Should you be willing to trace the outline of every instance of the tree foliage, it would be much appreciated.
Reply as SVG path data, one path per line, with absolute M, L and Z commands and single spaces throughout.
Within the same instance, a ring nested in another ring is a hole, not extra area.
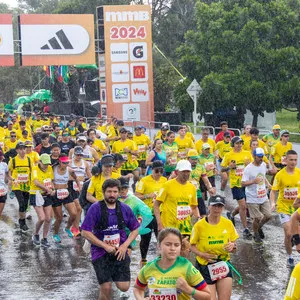
M 254 124 L 257 120 L 258 115 L 262 115 L 263 111 L 271 112 L 278 108 L 282 107 L 283 103 L 291 103 L 299 100 L 299 84 L 298 69 L 300 60 L 299 45 L 299 36 L 300 30 L 299 16 L 300 0 L 240 0 L 234 1 L 228 0 L 207 4 L 198 0 L 196 13 L 197 29 L 187 32 L 185 43 L 179 47 L 178 51 L 182 68 L 189 78 L 197 78 L 203 88 L 203 93 L 199 100 L 199 106 L 201 114 L 207 112 L 230 107 L 242 107 L 250 110 L 254 117 Z

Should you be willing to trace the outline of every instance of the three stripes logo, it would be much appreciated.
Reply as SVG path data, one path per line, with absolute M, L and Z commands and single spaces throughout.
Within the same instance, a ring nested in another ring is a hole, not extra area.
M 55 36 L 48 40 L 49 44 L 48 43 L 41 47 L 41 50 L 49 50 L 52 48 L 54 50 L 66 49 L 69 50 L 74 49 L 71 43 L 63 30 L 62 29 L 58 31 L 57 31 Z M 51 46 L 51 48 L 49 47 Z M 50 46 L 49 45 L 50 43 Z

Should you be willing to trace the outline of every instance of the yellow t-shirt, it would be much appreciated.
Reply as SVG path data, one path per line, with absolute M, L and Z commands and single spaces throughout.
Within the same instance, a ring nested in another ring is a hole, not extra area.
M 161 176 L 158 182 L 151 176 L 153 175 L 147 175 L 149 176 L 144 177 L 137 183 L 136 188 L 136 192 L 144 195 L 153 193 L 154 192 L 158 193 L 162 187 L 165 182 L 167 182 L 167 180 L 165 177 Z M 148 207 L 152 209 L 153 209 L 153 199 L 151 198 L 146 198 L 148 199 L 143 199 L 143 200 Z
M 251 135 L 247 136 L 244 134 L 240 136 L 243 140 L 245 145 L 246 142 L 250 142 L 251 140 Z
M 112 125 L 110 125 L 107 129 L 107 137 L 109 138 L 116 137 L 116 136 L 120 137 L 120 134 L 118 129 L 117 129 Z M 110 141 L 110 145 L 112 146 L 115 141 Z
M 195 143 L 195 147 L 199 155 L 202 154 L 202 147 L 204 143 L 208 143 L 210 146 L 210 153 L 212 154 L 214 153 L 216 149 L 216 145 L 215 141 L 210 138 L 209 137 L 207 142 L 203 142 L 203 141 L 204 140 L 200 139 Z
M 273 146 L 280 141 L 280 136 L 279 134 L 277 138 L 274 137 L 273 133 L 272 133 L 265 135 L 262 139 L 265 143 L 265 144 L 268 150 L 268 153 L 271 153 L 271 150 Z
M 104 142 L 102 140 L 96 139 L 93 141 L 92 148 L 94 148 L 95 149 L 99 157 L 99 159 L 101 159 L 103 154 L 102 154 L 100 150 L 104 151 L 105 149 L 106 151 L 106 146 Z
M 272 188 L 272 190 L 279 191 L 278 195 L 277 204 L 277 212 L 290 215 L 294 213 L 295 209 L 293 206 L 294 201 L 296 200 L 299 193 L 300 175 L 300 168 L 295 168 L 294 174 L 290 174 L 286 171 L 285 167 L 276 174 Z
M 186 136 L 185 134 L 186 137 L 191 139 L 193 143 L 195 143 L 195 139 L 194 135 L 190 132 L 186 132 Z
M 299 300 L 300 298 L 300 263 L 298 263 L 293 270 L 289 282 L 286 292 L 284 300 Z
M 289 142 L 285 145 L 284 146 L 281 142 L 277 142 L 271 149 L 271 155 L 272 153 L 274 163 L 278 164 L 282 164 L 286 165 L 286 153 L 288 150 L 292 150 L 292 143 Z
M 16 148 L 16 146 L 18 142 L 18 140 L 17 140 L 13 142 L 9 139 L 5 141 L 4 146 L 4 152 L 7 152 L 12 149 Z
M 45 125 L 43 120 L 38 120 L 40 121 L 36 120 L 33 120 L 32 123 L 32 128 L 33 132 L 36 132 L 37 127 L 38 128 L 42 128 L 43 125 Z
M 133 140 L 126 139 L 125 141 L 121 141 L 121 140 L 114 142 L 112 148 L 112 153 L 118 153 L 122 155 L 125 160 L 125 162 L 122 167 L 121 170 L 135 170 L 138 166 L 138 161 L 135 159 L 134 159 L 132 154 L 127 152 L 127 153 L 123 150 L 127 147 L 130 151 L 136 151 L 137 149 L 137 147 Z
M 224 158 L 225 154 L 230 152 L 232 149 L 230 141 L 229 143 L 225 143 L 224 141 L 221 141 L 216 144 L 216 149 L 218 152 L 219 157 L 222 159 Z
M 163 203 L 163 207 L 161 215 L 161 219 L 163 227 L 173 227 L 178 229 L 183 234 L 187 235 L 191 234 L 192 227 L 190 215 L 191 213 L 191 206 L 197 206 L 197 198 L 196 189 L 194 185 L 188 182 L 184 185 L 180 184 L 175 178 L 171 180 L 166 182 L 160 190 L 158 195 L 156 199 L 157 200 Z
M 263 149 L 266 155 L 268 152 L 268 150 L 265 144 L 262 140 L 258 140 L 258 147 Z M 244 141 L 243 150 L 247 151 L 251 151 L 250 142 L 252 140 L 249 140 L 245 142 Z
M 134 135 L 133 137 L 133 141 L 136 143 L 138 151 L 138 160 L 146 160 L 147 156 L 147 152 L 148 148 L 151 143 L 150 139 L 147 135 L 143 134 L 142 134 L 139 136 Z
M 207 285 L 200 272 L 194 267 L 190 261 L 183 257 L 179 256 L 171 267 L 166 270 L 161 269 L 158 263 L 161 258 L 159 257 L 145 265 L 140 271 L 137 278 L 136 283 L 140 287 L 144 288 L 148 285 L 150 299 L 168 299 L 187 300 L 191 299 L 190 295 L 183 293 L 178 293 L 176 286 L 176 282 L 179 277 L 184 278 L 190 286 L 194 287 L 198 290 L 204 289 Z M 156 295 L 161 295 L 157 298 Z
M 197 248 L 200 252 L 213 254 L 218 255 L 219 259 L 226 261 L 230 260 L 230 253 L 224 250 L 224 246 L 229 242 L 233 242 L 239 237 L 234 226 L 231 221 L 221 216 L 219 223 L 215 225 L 207 223 L 206 218 L 200 220 L 194 225 L 191 236 L 190 242 L 192 245 L 196 245 Z M 198 256 L 196 256 L 197 261 L 202 265 L 207 265 L 208 263 L 206 260 Z
M 232 151 L 226 154 L 221 164 L 221 166 L 226 168 L 230 166 L 231 161 L 235 161 L 236 163 L 236 168 L 234 169 L 230 169 L 229 175 L 230 179 L 230 186 L 231 188 L 236 187 L 242 187 L 241 183 L 242 181 L 242 177 L 244 172 L 244 168 L 251 162 L 253 161 L 253 157 L 249 151 L 242 150 L 241 152 L 236 152 Z
M 33 166 L 31 175 L 30 194 L 36 194 L 36 191 L 41 191 L 41 193 L 45 193 L 44 192 L 42 189 L 35 185 L 34 180 L 36 180 L 36 179 L 41 183 L 47 187 L 53 187 L 52 180 L 54 179 L 54 175 L 52 167 L 49 165 L 46 170 L 45 172 L 40 169 L 39 166 Z
M 22 139 L 22 133 L 21 129 L 20 129 L 16 131 L 17 139 Z M 28 140 L 32 140 L 31 130 L 29 130 L 29 132 L 27 128 L 24 130 L 27 130 L 28 132 L 28 137 L 27 135 L 28 139 Z
M 186 154 L 187 156 L 188 149 L 194 149 L 195 147 L 195 146 L 192 140 L 186 136 L 185 135 L 184 139 L 181 139 L 180 136 L 177 136 L 175 139 L 176 144 L 177 142 L 178 148 L 178 152 L 177 157 L 178 155 L 178 160 L 185 159 L 186 159 Z
M 0 139 L 2 142 L 5 138 L 5 129 L 4 128 L 0 126 Z
M 26 156 L 30 157 L 31 161 L 33 164 L 34 165 L 36 165 L 39 160 L 39 154 L 35 151 L 32 150 L 29 154 L 26 154 Z
M 25 156 L 24 159 L 21 159 L 18 154 L 16 157 L 12 158 L 9 162 L 8 167 L 9 169 L 12 173 L 12 178 L 16 181 L 12 183 L 12 190 L 18 190 L 28 192 L 30 188 L 30 179 L 32 164 L 29 157 Z
M 106 180 L 101 174 L 97 176 L 92 176 L 89 184 L 87 192 L 91 193 L 92 195 L 95 194 L 95 198 L 100 201 L 101 199 L 102 201 L 104 197 L 102 191 L 102 186 L 105 180 Z M 119 174 L 112 172 L 111 178 L 113 179 L 117 179 L 121 176 Z

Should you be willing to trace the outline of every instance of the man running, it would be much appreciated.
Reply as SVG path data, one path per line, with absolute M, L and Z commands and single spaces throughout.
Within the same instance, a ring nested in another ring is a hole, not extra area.
M 293 150 L 289 150 L 286 154 L 286 167 L 281 170 L 276 174 L 270 195 L 270 199 L 272 204 L 272 210 L 276 209 L 275 208 L 276 196 L 276 191 L 278 191 L 277 208 L 277 212 L 279 213 L 279 217 L 284 230 L 284 242 L 288 258 L 287 259 L 287 263 L 290 268 L 294 267 L 294 259 L 292 255 L 292 244 L 291 240 L 292 236 L 291 229 L 291 216 L 295 210 L 294 203 L 298 196 L 299 191 L 300 173 L 300 169 L 295 166 L 297 166 L 298 158 L 297 152 Z
M 268 153 L 271 153 L 272 146 L 273 148 L 278 141 L 279 143 L 280 137 L 280 132 L 281 128 L 280 125 L 276 124 L 275 124 L 272 129 L 272 133 L 270 133 L 266 135 L 262 138 L 262 141 L 265 142 L 266 146 L 268 150 Z
M 246 166 L 242 179 L 242 186 L 247 188 L 245 190 L 247 206 L 249 210 L 250 216 L 253 220 L 252 226 L 254 235 L 253 236 L 253 241 L 258 244 L 262 243 L 265 236 L 262 230 L 263 225 L 271 219 L 272 213 L 270 203 L 267 194 L 266 183 L 269 189 L 271 186 L 266 177 L 267 169 L 266 165 L 263 161 L 264 154 L 264 150 L 261 148 L 256 148 L 253 153 L 254 158 L 253 162 Z
M 139 223 L 135 217 L 130 207 L 118 200 L 120 189 L 120 184 L 119 180 L 109 179 L 104 182 L 102 189 L 105 200 L 93 204 L 89 209 L 82 225 L 82 234 L 91 244 L 92 261 L 100 287 L 99 296 L 99 300 L 108 300 L 112 299 L 112 281 L 116 284 L 117 288 L 124 292 L 128 290 L 130 286 L 130 259 L 127 251 L 130 244 L 134 241 L 138 234 Z M 131 231 L 128 237 L 126 235 L 125 226 Z

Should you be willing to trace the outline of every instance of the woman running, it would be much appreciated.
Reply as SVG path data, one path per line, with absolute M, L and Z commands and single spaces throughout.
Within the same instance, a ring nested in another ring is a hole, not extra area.
M 166 162 L 166 152 L 162 149 L 163 141 L 160 139 L 155 139 L 153 146 L 153 148 L 150 152 L 146 160 L 146 166 L 148 167 L 146 173 L 148 175 L 152 174 L 152 168 L 153 162 L 159 160 L 163 162 L 164 165 Z
M 239 236 L 238 235 L 234 226 L 231 221 L 221 216 L 225 202 L 225 198 L 216 194 L 209 199 L 209 214 L 195 224 L 193 229 L 190 242 L 191 244 L 191 250 L 196 256 L 196 267 L 200 272 L 206 281 L 211 292 L 211 299 L 214 300 L 216 299 L 229 300 L 232 292 L 232 273 L 227 263 L 230 258 L 230 253 L 235 252 L 237 247 L 235 242 Z
M 165 170 L 167 177 L 176 169 L 176 167 L 178 159 L 178 152 L 179 148 L 177 143 L 175 141 L 175 133 L 171 131 L 170 130 L 167 134 L 167 139 L 163 144 L 163 149 L 165 150 L 167 159 L 165 166 Z
M 142 268 L 139 273 L 134 288 L 134 293 L 135 299 L 140 300 L 144 299 L 144 290 L 148 285 L 149 291 L 149 299 L 162 299 L 181 300 L 194 298 L 198 300 L 211 299 L 210 292 L 205 281 L 199 271 L 185 258 L 180 256 L 180 254 L 182 243 L 182 236 L 178 230 L 174 228 L 165 228 L 158 234 L 158 243 L 160 252 L 160 256 Z

